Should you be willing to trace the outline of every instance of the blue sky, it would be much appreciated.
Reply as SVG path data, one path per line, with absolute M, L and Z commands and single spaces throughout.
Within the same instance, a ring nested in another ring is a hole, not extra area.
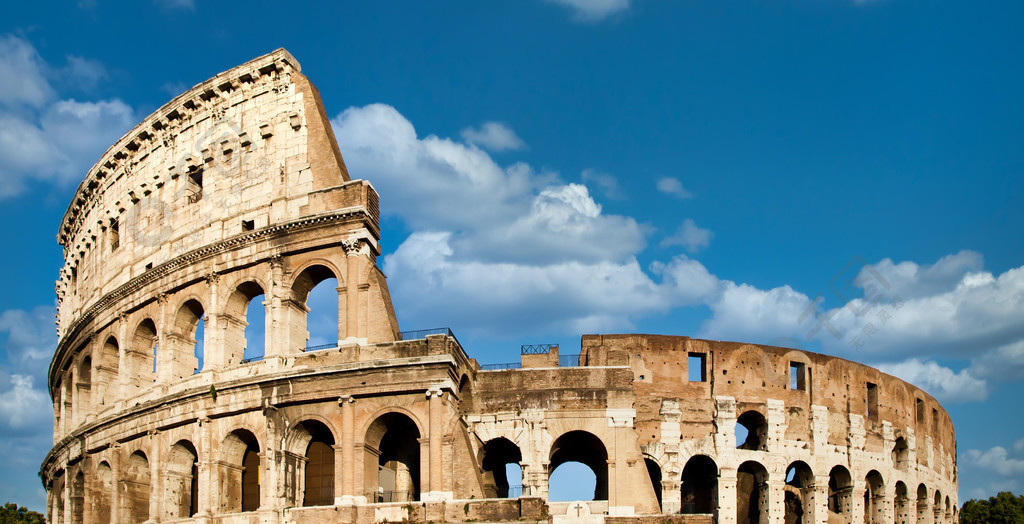
M 1024 395 L 1024 205 L 1024 32 L 1024 4 L 1016 1 L 873 0 L 662 1 L 654 0 L 527 0 L 512 2 L 347 2 L 311 7 L 254 1 L 242 7 L 199 0 L 83 1 L 77 5 L 23 2 L 6 6 L 0 32 L 0 239 L 7 249 L 0 272 L 0 498 L 42 509 L 45 500 L 35 473 L 51 439 L 45 371 L 55 342 L 53 282 L 63 259 L 54 234 L 76 184 L 104 150 L 145 116 L 191 85 L 278 47 L 287 47 L 320 90 L 352 175 L 370 180 L 382 195 L 384 267 L 403 329 L 449 326 L 481 362 L 516 361 L 519 344 L 558 342 L 564 353 L 577 351 L 580 333 L 638 331 L 779 344 L 836 354 L 880 367 L 930 390 L 949 409 L 958 430 L 961 500 L 1006 489 L 1024 492 L 1024 426 L 1016 399 Z

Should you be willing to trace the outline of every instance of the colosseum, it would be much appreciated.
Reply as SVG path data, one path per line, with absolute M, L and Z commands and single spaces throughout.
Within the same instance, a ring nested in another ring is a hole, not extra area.
M 54 406 L 54 444 L 41 466 L 50 522 L 65 524 L 187 522 L 238 524 L 424 522 L 752 523 L 957 522 L 956 444 L 952 422 L 942 407 L 921 389 L 869 367 L 835 357 L 776 347 L 656 335 L 583 335 L 579 355 L 560 355 L 557 345 L 523 346 L 514 365 L 480 365 L 448 328 L 401 332 L 381 269 L 378 197 L 371 182 L 351 178 L 318 93 L 289 53 L 280 49 L 211 78 L 165 104 L 113 145 L 88 172 L 68 208 L 57 236 L 65 257 L 57 284 L 59 341 L 47 375 Z M 554 470 L 569 461 L 591 468 L 595 480 L 592 501 L 549 501 L 549 480 Z M 308 296 L 322 282 L 337 299 L 337 340 L 310 346 Z M 255 337 L 245 329 L 250 306 L 266 312 L 263 333 Z

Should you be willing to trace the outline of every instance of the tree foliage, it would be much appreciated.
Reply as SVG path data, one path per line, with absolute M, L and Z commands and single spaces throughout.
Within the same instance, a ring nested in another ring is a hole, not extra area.
M 959 523 L 964 524 L 1024 524 L 1024 495 L 1016 496 L 1009 492 L 1001 492 L 987 500 L 980 500 L 972 499 L 965 502 L 960 512 Z
M 0 524 L 44 524 L 45 520 L 43 515 L 34 511 L 30 511 L 24 507 L 20 507 L 13 503 L 9 502 L 0 507 Z

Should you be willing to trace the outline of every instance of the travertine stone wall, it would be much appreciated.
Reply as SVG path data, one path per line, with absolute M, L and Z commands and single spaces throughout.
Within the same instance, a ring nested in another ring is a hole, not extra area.
M 572 366 L 556 347 L 545 347 L 500 370 L 482 369 L 448 329 L 400 332 L 378 257 L 378 196 L 369 182 L 350 179 L 317 93 L 288 53 L 280 49 L 201 83 L 155 112 L 112 147 L 88 173 L 66 215 L 58 237 L 66 252 L 58 286 L 60 339 L 50 366 L 49 383 L 54 405 L 54 445 L 39 471 L 48 496 L 50 523 L 166 522 L 245 523 L 429 521 L 550 522 L 955 522 L 956 454 L 952 422 L 935 400 L 910 384 L 853 362 L 796 350 L 652 335 L 587 335 Z M 338 305 L 337 340 L 309 347 L 309 291 L 334 277 Z M 594 501 L 550 502 L 552 472 L 566 462 L 581 462 L 595 473 Z M 265 325 L 262 356 L 246 354 L 248 307 L 265 309 Z M 512 485 L 505 469 L 510 464 L 522 470 L 521 486 Z

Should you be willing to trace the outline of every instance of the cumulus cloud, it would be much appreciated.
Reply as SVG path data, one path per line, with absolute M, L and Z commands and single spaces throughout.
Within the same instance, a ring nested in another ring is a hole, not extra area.
M 11 375 L 10 380 L 10 388 L 0 393 L 0 432 L 5 435 L 41 432 L 51 420 L 53 408 L 47 393 L 42 390 L 34 388 L 33 377 L 22 375 Z
M 126 132 L 136 120 L 133 110 L 119 99 L 91 102 L 72 99 L 57 99 L 55 90 L 45 77 L 52 68 L 41 59 L 31 44 L 17 37 L 9 36 L 0 39 L 0 181 L 0 198 L 15 196 L 23 192 L 31 180 L 68 185 L 82 179 L 91 165 L 97 161 L 104 150 Z M 105 71 L 100 63 L 77 57 L 68 57 L 69 63 L 62 75 L 79 87 L 95 84 L 105 77 Z
M 702 325 L 701 336 L 706 338 L 767 343 L 783 338 L 792 337 L 800 331 L 804 314 L 811 304 L 811 299 L 787 285 L 767 290 L 762 290 L 748 284 L 737 284 L 726 281 L 723 285 L 723 291 L 708 303 L 713 315 Z
M 0 333 L 7 333 L 5 348 L 8 362 L 20 369 L 30 369 L 39 368 L 45 371 L 45 363 L 49 361 L 57 341 L 55 322 L 56 308 L 52 306 L 39 306 L 29 311 L 19 309 L 7 310 L 0 314 Z
M 714 234 L 709 230 L 698 227 L 692 219 L 687 218 L 676 232 L 662 240 L 661 246 L 672 246 L 677 245 L 685 247 L 689 252 L 694 253 L 708 246 Z
M 1017 475 L 1024 475 L 1024 459 L 1011 457 L 1007 449 L 1001 446 L 995 446 L 985 451 L 974 449 L 967 450 L 963 453 L 963 457 L 974 467 L 990 471 L 1005 477 Z
M 898 363 L 885 363 L 878 365 L 879 369 L 915 385 L 926 391 L 941 402 L 949 403 L 975 402 L 984 400 L 989 394 L 989 388 L 985 381 L 973 376 L 967 368 L 956 372 L 933 361 L 922 361 L 918 359 L 909 359 Z
M 989 351 L 972 360 L 971 365 L 968 369 L 971 374 L 975 376 L 1000 382 L 1008 382 L 1024 380 L 1024 341 L 1019 341 Z M 1017 443 L 1024 446 L 1024 438 Z
M 547 0 L 554 3 L 570 8 L 574 13 L 573 18 L 578 21 L 585 22 L 594 22 L 602 20 L 612 15 L 630 8 L 630 0 Z
M 691 192 L 686 189 L 678 179 L 671 177 L 666 177 L 658 180 L 656 185 L 659 192 L 682 199 L 688 199 L 694 196 Z
M 502 123 L 498 122 L 486 122 L 479 128 L 467 127 L 461 131 L 461 135 L 466 142 L 489 150 L 495 152 L 499 152 L 513 150 L 521 150 L 526 148 L 526 144 L 516 134 L 513 130 Z

